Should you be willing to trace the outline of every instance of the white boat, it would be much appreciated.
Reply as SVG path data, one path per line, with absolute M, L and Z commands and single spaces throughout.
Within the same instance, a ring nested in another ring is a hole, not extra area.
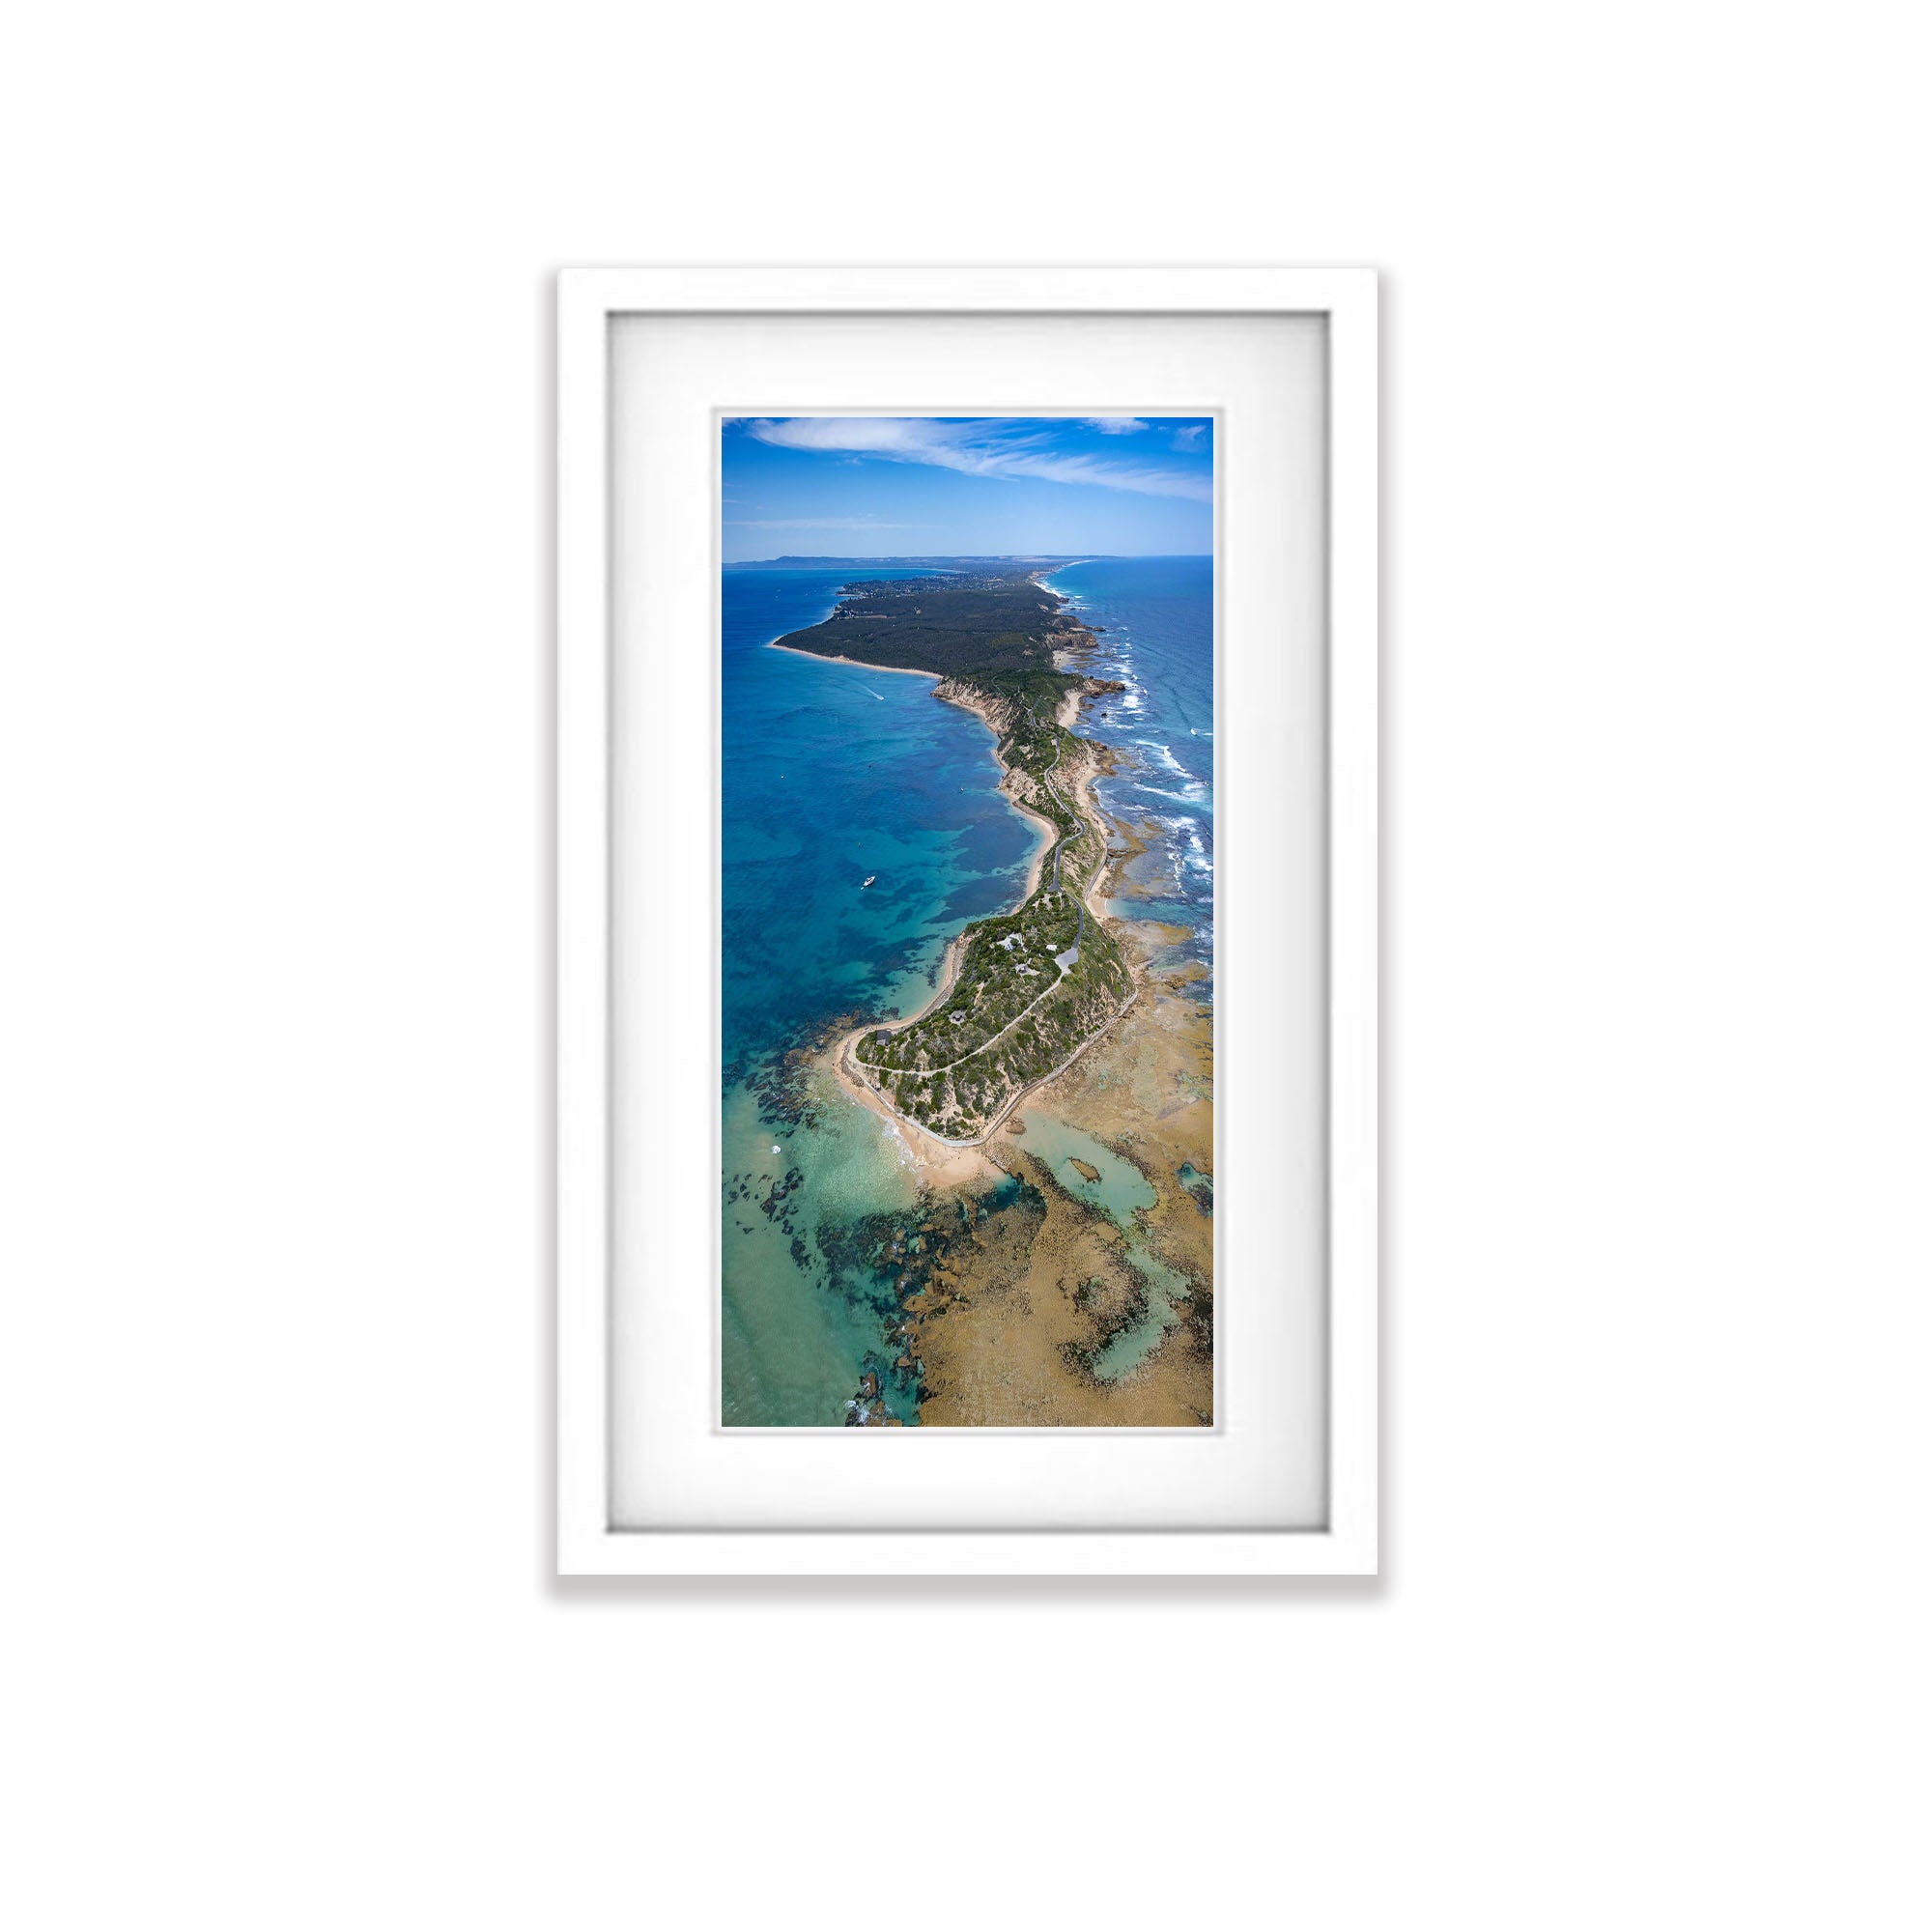
M 869 887 L 873 884 L 877 875 L 868 875 L 862 885 L 862 889 Z

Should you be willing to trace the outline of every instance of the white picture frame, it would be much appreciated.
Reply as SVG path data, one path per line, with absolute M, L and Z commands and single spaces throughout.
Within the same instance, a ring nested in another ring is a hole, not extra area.
M 1365 270 L 646 269 L 564 270 L 557 281 L 556 1562 L 559 1576 L 990 1574 L 1371 1576 L 1378 1565 L 1378 592 L 1377 280 Z M 611 1516 L 611 331 L 627 315 L 1318 315 L 1326 324 L 1326 1280 L 1327 1520 L 1320 1528 L 613 1527 Z

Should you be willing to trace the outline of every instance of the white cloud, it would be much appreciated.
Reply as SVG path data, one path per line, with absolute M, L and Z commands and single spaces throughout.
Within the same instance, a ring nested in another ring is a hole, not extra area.
M 912 529 L 933 527 L 926 525 L 905 524 L 861 517 L 853 518 L 733 519 L 724 520 L 730 527 L 778 529 L 787 528 L 864 529 Z
M 1208 425 L 1195 423 L 1173 432 L 1172 444 L 1178 450 L 1192 450 L 1200 448 L 1208 432 Z
M 1124 417 L 1103 417 L 1083 419 L 1087 427 L 1107 435 L 1125 435 L 1135 433 L 1147 427 L 1141 418 L 1128 416 Z
M 971 474 L 1036 479 L 1212 501 L 1212 482 L 1208 475 L 1131 461 L 1123 462 L 1058 449 L 1051 428 L 1026 419 L 982 419 L 952 421 L 931 418 L 802 417 L 750 420 L 745 426 L 750 434 L 769 444 L 830 453 L 846 453 L 945 468 Z

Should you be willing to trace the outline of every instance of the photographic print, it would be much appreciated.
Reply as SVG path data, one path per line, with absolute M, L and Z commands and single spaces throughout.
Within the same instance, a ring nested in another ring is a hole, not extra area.
M 1214 423 L 1208 416 L 732 416 L 722 419 L 722 1422 L 741 1427 L 1211 1427 L 1214 1420 Z

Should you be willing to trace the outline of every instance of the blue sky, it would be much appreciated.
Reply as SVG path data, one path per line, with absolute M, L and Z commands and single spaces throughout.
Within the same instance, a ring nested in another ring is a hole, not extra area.
M 1057 554 L 1199 554 L 1212 552 L 1212 422 L 1203 417 L 815 417 L 726 418 L 723 434 L 723 560 L 750 561 L 788 554 L 859 555 Z

